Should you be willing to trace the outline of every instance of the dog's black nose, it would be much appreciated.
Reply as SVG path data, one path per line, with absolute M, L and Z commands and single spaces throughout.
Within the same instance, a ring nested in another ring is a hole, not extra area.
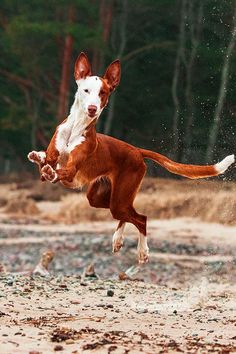
M 94 105 L 89 105 L 88 108 L 88 112 L 91 117 L 95 116 L 97 109 L 98 108 Z

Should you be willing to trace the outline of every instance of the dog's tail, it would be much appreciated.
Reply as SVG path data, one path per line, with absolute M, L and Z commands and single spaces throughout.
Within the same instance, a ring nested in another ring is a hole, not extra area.
M 172 173 L 186 177 L 192 179 L 206 178 L 207 177 L 216 176 L 225 172 L 230 165 L 235 162 L 234 155 L 230 155 L 226 157 L 220 162 L 214 165 L 189 165 L 175 162 L 160 154 L 152 151 L 143 149 L 139 149 L 145 159 L 146 158 L 153 160 L 165 168 Z

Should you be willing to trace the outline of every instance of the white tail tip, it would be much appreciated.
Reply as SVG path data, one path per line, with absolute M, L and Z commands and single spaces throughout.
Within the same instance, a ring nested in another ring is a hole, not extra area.
M 235 157 L 234 155 L 230 155 L 226 157 L 222 160 L 222 161 L 214 165 L 215 168 L 218 173 L 218 174 L 222 174 L 223 173 L 227 170 L 229 166 L 235 162 Z

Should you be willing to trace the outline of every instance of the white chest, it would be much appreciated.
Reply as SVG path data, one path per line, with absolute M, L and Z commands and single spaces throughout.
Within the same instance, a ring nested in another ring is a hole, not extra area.
M 69 154 L 75 147 L 81 144 L 85 141 L 85 138 L 83 134 L 85 129 L 83 125 L 77 124 L 76 124 L 74 120 L 68 118 L 68 120 L 64 123 L 59 126 L 57 133 L 56 142 L 55 141 L 56 147 L 60 154 L 63 153 Z

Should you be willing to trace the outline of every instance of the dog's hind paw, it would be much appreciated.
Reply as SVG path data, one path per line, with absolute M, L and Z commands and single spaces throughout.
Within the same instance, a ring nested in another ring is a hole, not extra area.
M 123 239 L 118 239 L 120 240 L 115 240 L 115 242 L 113 242 L 113 246 L 112 249 L 113 253 L 115 253 L 120 252 L 118 251 L 122 248 L 123 244 Z
M 148 248 L 146 249 L 139 249 L 138 252 L 138 258 L 139 264 L 143 264 L 148 263 L 149 259 L 149 250 Z

